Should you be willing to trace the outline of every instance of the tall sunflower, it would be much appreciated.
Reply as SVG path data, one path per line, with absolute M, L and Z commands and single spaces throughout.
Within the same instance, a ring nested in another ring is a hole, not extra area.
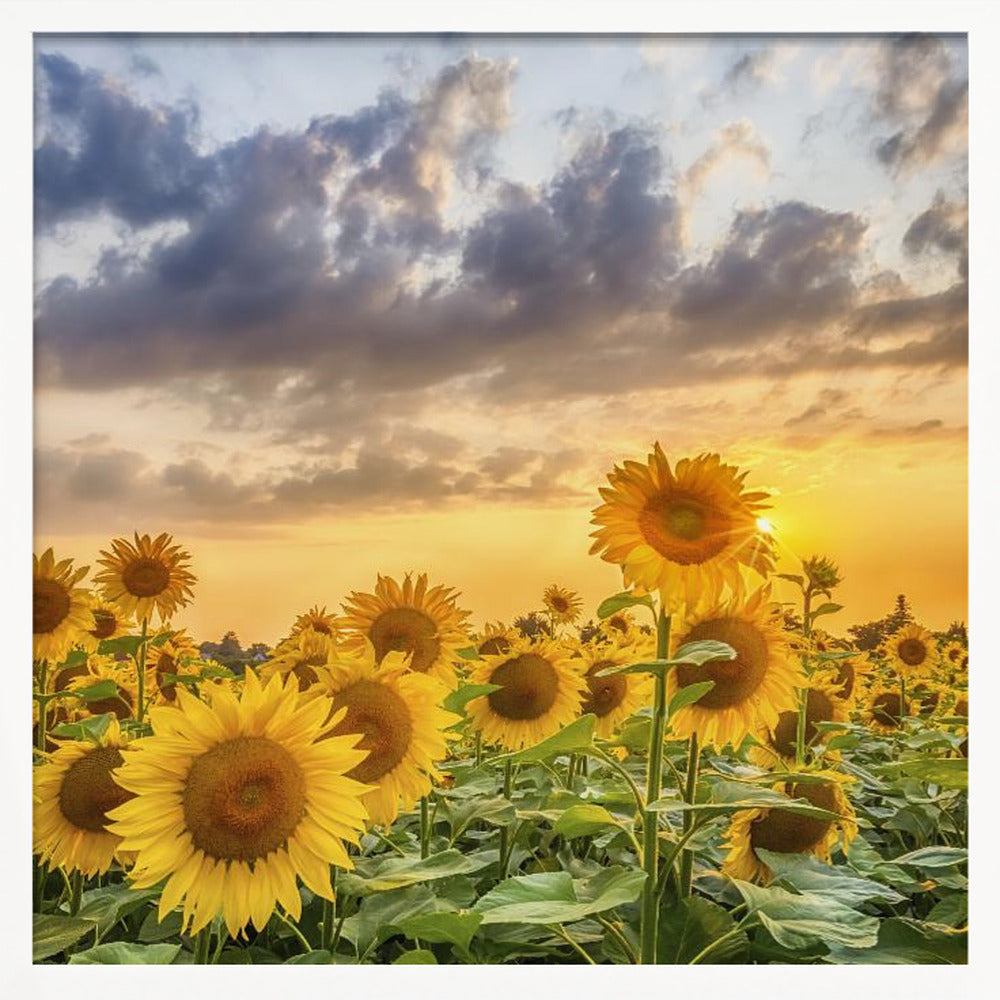
M 78 643 L 87 653 L 97 653 L 101 642 L 118 638 L 128 634 L 136 625 L 128 615 L 123 614 L 120 608 L 112 602 L 96 598 L 92 600 L 91 609 L 94 619 L 94 628 L 81 635 Z
M 341 718 L 328 719 L 329 703 L 324 699 L 304 701 L 294 685 L 276 676 L 264 687 L 249 670 L 239 699 L 225 685 L 207 688 L 210 705 L 179 689 L 175 706 L 155 706 L 148 712 L 154 735 L 137 741 L 116 776 L 120 786 L 136 796 L 110 812 L 110 831 L 122 837 L 121 848 L 138 852 L 129 876 L 135 888 L 147 888 L 167 878 L 159 903 L 160 921 L 183 900 L 182 926 L 194 934 L 221 913 L 230 936 L 238 936 L 250 921 L 262 930 L 278 902 L 296 921 L 302 913 L 296 875 L 316 894 L 332 901 L 329 867 L 353 868 L 343 842 L 357 844 L 367 816 L 361 797 L 370 789 L 346 775 L 366 758 L 356 736 L 332 736 L 330 731 Z
M 162 621 L 166 622 L 178 608 L 187 605 L 196 578 L 186 569 L 191 556 L 178 545 L 172 544 L 172 536 L 164 532 L 151 541 L 149 535 L 140 536 L 136 532 L 134 544 L 124 538 L 113 539 L 111 552 L 103 551 L 98 562 L 106 568 L 95 577 L 95 583 L 101 584 L 103 597 L 114 603 L 127 615 L 140 619 L 149 619 L 155 610 Z
M 74 570 L 72 558 L 55 562 L 52 548 L 48 548 L 40 558 L 33 555 L 33 658 L 55 664 L 65 659 L 73 644 L 95 626 L 88 590 L 76 586 L 88 573 L 89 565 Z
M 716 685 L 696 702 L 679 710 L 669 721 L 674 735 L 686 737 L 697 732 L 702 742 L 720 747 L 728 743 L 737 747 L 747 734 L 776 726 L 782 712 L 795 710 L 797 703 L 796 686 L 806 686 L 799 661 L 793 652 L 792 640 L 782 627 L 782 605 L 770 602 L 770 588 L 765 585 L 746 598 L 735 597 L 712 608 L 695 610 L 671 641 L 673 651 L 688 643 L 704 640 L 722 641 L 736 650 L 736 659 L 711 661 L 701 665 L 683 664 L 668 674 L 667 697 L 671 698 L 680 689 L 709 679 Z
M 108 830 L 109 811 L 133 798 L 132 794 L 115 782 L 112 772 L 123 763 L 122 749 L 127 746 L 127 737 L 121 733 L 116 719 L 112 719 L 100 739 L 95 741 L 57 741 L 58 747 L 43 764 L 33 769 L 33 851 L 41 856 L 41 861 L 89 876 L 106 872 L 120 849 L 121 838 Z
M 770 881 L 774 875 L 756 853 L 757 848 L 779 853 L 807 854 L 828 862 L 833 848 L 842 835 L 845 850 L 857 834 L 856 815 L 841 786 L 851 779 L 831 771 L 817 771 L 815 775 L 829 777 L 828 781 L 820 783 L 799 783 L 777 787 L 793 798 L 804 798 L 813 805 L 838 815 L 839 820 L 831 820 L 799 814 L 780 807 L 740 810 L 733 815 L 725 840 L 728 852 L 722 866 L 723 873 L 737 879 L 765 883 Z
M 509 750 L 518 750 L 547 738 L 577 717 L 586 689 L 586 684 L 577 664 L 563 647 L 551 640 L 532 642 L 519 638 L 506 652 L 493 655 L 487 654 L 474 666 L 469 678 L 470 684 L 499 684 L 501 689 L 468 701 L 466 710 L 474 729 L 481 731 L 486 743 L 497 743 Z
M 407 573 L 401 586 L 391 577 L 378 576 L 374 594 L 354 592 L 343 606 L 346 615 L 337 624 L 350 633 L 345 640 L 346 648 L 362 655 L 366 639 L 373 644 L 377 664 L 381 663 L 387 654 L 396 651 L 410 654 L 409 669 L 435 677 L 452 690 L 459 684 L 454 662 L 457 652 L 467 641 L 464 622 L 469 613 L 458 609 L 455 602 L 457 595 L 452 589 L 440 585 L 427 589 L 427 574 L 420 574 L 415 585 Z
M 939 661 L 939 655 L 933 635 L 917 623 L 909 623 L 887 638 L 883 644 L 883 651 L 892 667 L 903 677 L 928 676 Z
M 693 604 L 707 592 L 714 599 L 724 585 L 739 586 L 741 566 L 749 567 L 765 577 L 774 567 L 769 537 L 758 530 L 757 519 L 768 494 L 761 492 L 743 493 L 744 473 L 722 462 L 716 453 L 679 461 L 673 471 L 657 442 L 645 465 L 629 460 L 608 475 L 610 487 L 599 489 L 605 503 L 594 509 L 592 523 L 598 525 L 590 552 L 622 567 L 626 586 L 637 585 L 649 591 L 659 589 L 665 602 Z
M 432 782 L 440 778 L 435 764 L 447 756 L 448 727 L 460 721 L 460 717 L 441 708 L 439 702 L 445 691 L 440 682 L 429 676 L 408 670 L 403 653 L 388 653 L 377 666 L 373 645 L 367 642 L 363 654 L 335 659 L 325 677 L 323 686 L 332 699 L 332 712 L 337 715 L 345 708 L 346 712 L 332 730 L 334 735 L 361 734 L 359 749 L 368 750 L 368 756 L 347 774 L 373 788 L 362 799 L 373 824 L 388 826 L 394 822 L 400 810 L 408 810 L 431 791 Z
M 602 670 L 641 661 L 641 656 L 634 646 L 625 644 L 613 645 L 605 643 L 600 645 L 581 645 L 582 664 L 577 667 L 582 670 L 586 688 L 579 714 L 593 713 L 597 718 L 595 730 L 597 736 L 609 740 L 621 724 L 644 706 L 653 703 L 653 678 L 647 674 L 613 674 L 606 676 L 597 676 Z
M 781 764 L 794 761 L 796 755 L 798 720 L 798 708 L 780 713 L 773 730 L 764 727 L 755 734 L 759 744 L 751 747 L 748 755 L 751 761 L 760 767 L 772 769 Z M 806 747 L 811 746 L 820 734 L 816 723 L 832 722 L 846 723 L 848 719 L 847 705 L 834 686 L 818 677 L 812 677 L 807 695 L 804 741 Z
M 543 604 L 555 623 L 560 624 L 570 624 L 579 618 L 583 606 L 582 601 L 577 593 L 562 587 L 556 584 L 552 584 L 546 588 L 543 594 Z

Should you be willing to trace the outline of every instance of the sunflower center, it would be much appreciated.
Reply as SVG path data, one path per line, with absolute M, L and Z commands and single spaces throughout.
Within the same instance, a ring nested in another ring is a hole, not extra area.
M 915 666 L 920 664 L 926 659 L 927 653 L 926 645 L 920 639 L 912 638 L 908 638 L 898 644 L 897 651 L 899 658 L 906 664 L 910 666 Z
M 293 757 L 284 747 L 265 737 L 240 736 L 217 745 L 195 759 L 187 775 L 183 796 L 185 822 L 196 847 L 215 859 L 252 861 L 263 858 L 286 843 L 305 814 L 306 796 L 305 777 Z
M 511 647 L 510 640 L 501 635 L 496 635 L 485 640 L 479 647 L 478 652 L 482 655 L 503 655 L 507 653 Z
M 111 747 L 98 747 L 73 763 L 66 771 L 59 792 L 59 807 L 64 818 L 76 828 L 95 833 L 103 833 L 109 820 L 106 813 L 134 797 L 132 793 L 119 786 L 112 777 L 111 771 L 123 763 L 123 759 L 118 749 Z
M 696 702 L 698 707 L 716 710 L 742 705 L 756 693 L 767 673 L 768 649 L 765 637 L 753 623 L 730 617 L 721 617 L 697 623 L 683 640 L 682 644 L 702 640 L 716 640 L 730 645 L 736 652 L 736 659 L 715 661 L 699 665 L 684 664 L 677 667 L 678 684 L 680 688 L 710 679 L 715 682 L 715 687 Z
M 366 783 L 373 783 L 401 763 L 410 747 L 413 733 L 413 724 L 409 709 L 401 696 L 386 685 L 370 680 L 360 680 L 336 693 L 333 700 L 333 712 L 347 707 L 347 714 L 332 732 L 337 735 L 362 733 L 363 737 L 357 747 L 369 751 L 368 757 L 347 773 L 350 778 Z
M 299 691 L 303 691 L 312 685 L 318 682 L 318 675 L 311 664 L 312 660 L 307 660 L 296 664 L 291 673 L 296 677 Z
M 898 727 L 901 722 L 901 700 L 898 692 L 883 692 L 875 697 L 872 704 L 872 712 L 876 721 L 887 726 Z
M 33 632 L 37 634 L 50 633 L 56 629 L 69 613 L 71 603 L 69 594 L 58 581 L 48 578 L 34 580 L 33 595 Z
M 176 674 L 176 661 L 170 653 L 163 651 L 158 659 L 155 672 L 158 687 L 162 695 L 169 701 L 174 701 L 176 697 L 176 681 L 167 678 L 166 674 Z
M 124 719 L 130 717 L 132 712 L 132 698 L 128 691 L 121 687 L 117 687 L 117 694 L 108 698 L 89 701 L 86 706 L 89 713 L 94 716 L 112 712 L 118 719 Z
M 628 630 L 628 621 L 622 615 L 612 615 L 608 620 L 608 626 L 625 634 Z
M 168 567 L 158 560 L 150 557 L 140 557 L 128 563 L 122 571 L 122 582 L 129 593 L 140 598 L 156 596 L 166 590 L 170 581 L 170 573 Z
M 369 633 L 369 639 L 373 643 L 377 664 L 381 662 L 388 653 L 395 651 L 412 654 L 410 669 L 423 673 L 427 672 L 437 659 L 441 648 L 435 623 L 427 615 L 413 608 L 392 608 L 381 613 L 372 624 Z
M 529 720 L 539 718 L 551 709 L 557 698 L 559 682 L 556 670 L 546 658 L 534 653 L 524 653 L 499 665 L 490 675 L 488 683 L 502 685 L 501 689 L 488 694 L 488 699 L 491 709 L 498 715 L 511 720 Z
M 556 611 L 562 613 L 566 612 L 569 608 L 568 601 L 564 597 L 556 595 L 549 598 L 552 608 Z
M 95 623 L 95 628 L 89 631 L 90 635 L 99 640 L 108 639 L 114 632 L 117 624 L 115 615 L 107 610 L 100 609 L 92 611 Z
M 611 660 L 603 660 L 591 665 L 585 676 L 589 690 L 581 709 L 582 714 L 592 713 L 600 717 L 606 716 L 621 704 L 627 694 L 628 686 L 625 676 L 618 674 L 601 677 L 595 676 L 598 672 L 615 665 Z
M 54 691 L 64 691 L 69 689 L 70 682 L 75 678 L 87 675 L 89 671 L 85 663 L 61 670 L 56 677 L 54 684 Z
M 829 697 L 820 690 L 810 689 L 807 696 L 805 739 L 805 746 L 811 745 L 817 734 L 816 723 L 830 721 L 834 713 L 834 707 Z M 781 712 L 770 741 L 773 748 L 782 756 L 793 757 L 796 753 L 798 712 Z
M 731 527 L 730 519 L 726 515 L 698 497 L 682 494 L 659 495 L 650 499 L 639 514 L 638 525 L 646 542 L 668 560 L 685 565 L 702 563 L 719 554 L 726 547 Z
M 750 834 L 751 847 L 782 853 L 805 853 L 820 844 L 830 829 L 831 821 L 795 813 L 785 809 L 775 808 L 768 811 L 766 815 L 752 824 Z M 796 784 L 788 794 L 793 798 L 804 798 L 816 807 L 836 812 L 836 799 L 832 784 Z
M 332 630 L 329 624 L 323 619 L 318 618 L 311 620 L 310 627 L 316 632 L 328 636 L 332 635 Z

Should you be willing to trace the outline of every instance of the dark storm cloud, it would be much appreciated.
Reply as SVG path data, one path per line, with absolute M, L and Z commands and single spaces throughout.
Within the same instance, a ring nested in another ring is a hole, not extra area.
M 927 35 L 910 35 L 897 38 L 883 47 L 877 62 L 878 84 L 872 99 L 872 113 L 876 120 L 895 128 L 891 135 L 879 137 L 875 145 L 875 154 L 882 163 L 894 172 L 905 172 L 948 157 L 966 154 L 968 131 L 968 80 L 966 67 L 955 65 L 954 58 L 942 39 Z

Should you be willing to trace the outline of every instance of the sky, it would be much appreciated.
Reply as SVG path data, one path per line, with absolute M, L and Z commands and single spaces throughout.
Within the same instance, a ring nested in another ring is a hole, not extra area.
M 831 631 L 884 614 L 901 591 L 930 628 L 967 618 L 968 90 L 966 41 L 962 36 L 453 37 L 35 37 L 35 546 L 91 564 L 113 536 L 169 531 L 192 552 L 196 601 L 175 620 L 203 640 L 234 628 L 244 641 L 275 642 L 309 604 L 335 606 L 352 590 L 371 590 L 377 573 L 423 572 L 458 591 L 475 624 L 531 610 L 552 581 L 580 590 L 589 613 L 621 584 L 617 569 L 587 554 L 597 490 L 616 461 L 642 458 L 657 439 L 672 460 L 710 450 L 748 471 L 747 486 L 769 490 L 784 572 L 812 553 L 831 555 L 844 575 Z

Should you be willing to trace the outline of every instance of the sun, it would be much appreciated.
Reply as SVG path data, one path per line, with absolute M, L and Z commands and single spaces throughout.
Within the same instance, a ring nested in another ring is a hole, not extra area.
M 757 517 L 756 522 L 757 530 L 766 535 L 772 535 L 774 532 L 774 528 L 772 523 L 767 517 Z

